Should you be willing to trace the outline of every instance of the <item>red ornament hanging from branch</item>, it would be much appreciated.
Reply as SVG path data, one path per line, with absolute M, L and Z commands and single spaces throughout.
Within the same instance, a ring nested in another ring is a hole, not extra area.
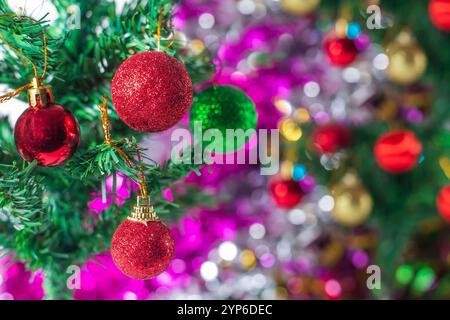
M 167 226 L 158 219 L 149 200 L 143 205 L 139 196 L 138 202 L 130 216 L 123 222 L 118 227 L 113 236 L 111 243 L 111 254 L 114 262 L 119 269 L 126 275 L 132 278 L 145 280 L 152 278 L 160 274 L 166 270 L 172 260 L 174 252 L 174 241 L 171 232 Z
M 120 65 L 115 74 L 112 81 L 111 94 L 113 103 L 118 114 L 122 121 L 135 130 L 145 132 L 159 132 L 170 128 L 180 121 L 189 109 L 193 101 L 193 89 L 191 80 L 184 65 L 178 60 L 159 50 L 160 45 L 162 18 L 162 8 L 159 14 L 157 37 L 158 51 L 141 52 L 127 59 Z
M 79 142 L 80 131 L 77 121 L 73 115 L 67 110 L 61 106 L 54 104 L 51 89 L 40 84 L 37 78 L 35 78 L 32 86 L 28 91 L 29 101 L 30 107 L 24 111 L 17 121 L 14 130 L 15 143 L 18 151 L 23 158 L 30 162 L 36 160 L 39 165 L 48 167 L 60 165 L 71 157 L 75 152 Z
M 161 51 L 150 51 L 137 54 L 129 58 L 122 63 L 115 74 L 112 83 L 111 93 L 114 106 L 121 120 L 134 130 L 146 132 L 158 132 L 166 130 L 178 123 L 190 108 L 193 100 L 193 90 L 190 78 L 183 64 L 174 58 Z
M 142 165 L 137 165 L 132 162 L 128 156 L 111 138 L 108 116 L 108 109 L 106 97 L 104 97 L 103 103 L 100 107 L 102 122 L 102 126 L 105 138 L 105 144 L 114 148 L 117 152 L 125 161 L 129 167 L 136 168 L 139 172 L 140 179 L 135 182 L 139 185 L 140 195 L 137 199 L 137 204 L 126 220 L 119 225 L 114 234 L 111 243 L 111 253 L 113 260 L 118 268 L 126 275 L 132 278 L 139 279 L 149 279 L 154 277 L 165 271 L 173 258 L 174 248 L 174 242 L 170 231 L 165 224 L 160 221 L 155 212 L 150 200 L 147 189 L 144 169 Z M 139 147 L 136 143 L 137 155 L 137 159 L 140 164 L 143 160 Z
M 32 82 L 12 92 L 6 94 L 0 97 L 0 104 L 23 92 L 28 90 L 29 108 L 23 112 L 17 121 L 14 130 L 14 137 L 16 146 L 19 153 L 25 160 L 30 162 L 35 161 L 41 166 L 47 167 L 60 165 L 71 157 L 75 152 L 79 142 L 80 132 L 78 123 L 75 117 L 67 110 L 63 107 L 54 103 L 53 97 L 51 89 L 43 84 L 47 68 L 47 39 L 45 29 L 42 29 L 43 56 L 44 64 L 42 75 L 38 75 L 36 64 L 26 55 L 13 46 L 0 34 L 0 39 L 18 55 L 26 61 L 32 66 L 34 75 Z M 23 17 L 29 19 L 36 23 L 33 18 Z

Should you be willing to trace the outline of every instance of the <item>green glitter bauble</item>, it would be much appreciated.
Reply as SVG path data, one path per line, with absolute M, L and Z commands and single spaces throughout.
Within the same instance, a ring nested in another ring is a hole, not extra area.
M 250 138 L 247 134 L 244 141 L 238 141 L 233 138 L 227 140 L 226 129 L 242 129 L 244 132 L 250 129 L 255 129 L 257 122 L 257 115 L 253 101 L 240 89 L 230 86 L 219 86 L 215 85 L 208 88 L 196 95 L 190 112 L 190 122 L 193 132 L 197 121 L 201 123 L 203 134 L 209 129 L 217 129 L 222 133 L 224 145 L 221 149 L 226 152 L 230 152 L 235 151 L 242 147 Z

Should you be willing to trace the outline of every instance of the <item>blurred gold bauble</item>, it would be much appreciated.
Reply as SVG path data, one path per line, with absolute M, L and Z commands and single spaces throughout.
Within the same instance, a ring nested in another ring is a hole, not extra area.
M 198 39 L 194 39 L 190 42 L 189 47 L 189 48 L 194 55 L 199 55 L 203 53 L 205 49 L 205 45 L 203 41 Z
M 320 2 L 320 0 L 281 0 L 281 7 L 284 12 L 294 15 L 305 15 L 310 13 L 314 11 Z
M 255 267 L 257 260 L 256 262 L 256 257 L 253 251 L 252 251 L 248 249 L 244 249 L 240 256 L 240 260 L 242 268 L 246 270 L 251 270 Z
M 332 211 L 332 218 L 338 223 L 344 226 L 353 227 L 363 223 L 368 217 L 372 209 L 373 202 L 371 196 L 362 184 L 356 174 L 350 171 L 351 172 L 346 173 L 340 181 L 331 187 L 331 193 L 334 199 L 334 207 Z
M 413 37 L 409 31 L 401 31 L 395 39 L 387 46 L 386 51 L 389 58 L 389 65 L 387 69 L 387 77 L 393 82 L 402 85 L 408 85 L 416 82 L 421 78 L 425 71 L 427 66 L 427 58 L 425 54 Z
M 302 130 L 294 120 L 287 118 L 285 118 L 279 121 L 278 125 L 279 129 L 282 136 L 285 140 L 293 142 L 298 141 L 302 136 Z

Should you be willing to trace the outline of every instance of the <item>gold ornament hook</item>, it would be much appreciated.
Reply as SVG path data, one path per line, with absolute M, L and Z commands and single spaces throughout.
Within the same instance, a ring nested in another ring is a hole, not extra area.
M 120 148 L 117 145 L 111 138 L 110 130 L 109 126 L 108 109 L 108 101 L 106 97 L 107 96 L 103 96 L 103 103 L 99 107 L 100 113 L 101 111 L 102 127 L 104 132 L 105 142 L 108 145 L 114 148 L 125 161 L 130 168 L 134 168 L 136 167 L 125 152 Z M 137 150 L 137 157 L 140 164 L 139 164 L 138 168 L 140 176 L 140 180 L 135 182 L 139 185 L 141 196 L 144 200 L 148 197 L 148 193 L 147 189 L 145 176 L 144 172 L 144 168 L 142 164 L 142 157 L 141 152 L 137 144 L 134 144 Z
M 150 198 L 151 197 L 144 198 L 140 196 L 138 196 L 136 206 L 133 207 L 133 211 L 132 212 L 128 218 L 128 220 L 143 222 L 160 221 L 160 220 L 155 211 L 151 203 Z
M 36 107 L 37 105 L 46 106 L 50 104 L 54 103 L 53 98 L 52 91 L 50 87 L 44 86 L 39 78 L 34 77 L 28 88 L 28 99 L 30 107 Z
M 163 13 L 163 7 L 160 7 L 158 17 L 158 21 L 156 38 L 157 46 L 157 51 L 160 51 L 162 37 L 161 36 Z M 170 40 L 169 44 L 164 48 L 164 51 L 167 50 L 173 45 L 174 41 L 174 36 L 173 32 L 171 32 L 171 36 L 169 40 Z

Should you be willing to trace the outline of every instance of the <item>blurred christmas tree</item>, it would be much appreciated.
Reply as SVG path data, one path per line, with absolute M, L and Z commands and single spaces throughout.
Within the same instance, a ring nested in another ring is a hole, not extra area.
M 448 138 L 448 93 L 446 89 L 448 58 L 444 53 L 449 34 L 445 32 L 445 1 L 425 1 L 416 3 L 379 1 L 313 1 L 291 0 L 269 1 L 193 1 L 185 0 L 179 10 L 177 23 L 191 39 L 202 39 L 199 43 L 217 54 L 219 69 L 218 83 L 238 86 L 250 96 L 257 105 L 259 128 L 279 128 L 282 138 L 280 154 L 282 161 L 279 175 L 268 180 L 267 192 L 273 207 L 264 207 L 271 213 L 248 209 L 261 219 L 242 231 L 251 233 L 254 228 L 263 231 L 253 239 L 234 237 L 241 260 L 235 262 L 236 277 L 245 282 L 248 268 L 243 257 L 255 256 L 258 262 L 249 269 L 255 278 L 264 278 L 267 285 L 243 292 L 227 281 L 225 274 L 229 271 L 220 258 L 207 261 L 219 266 L 219 273 L 211 281 L 208 274 L 199 275 L 213 288 L 217 280 L 229 289 L 221 295 L 212 289 L 207 293 L 217 297 L 347 298 L 356 297 L 448 297 L 448 249 L 444 244 L 448 236 L 447 192 L 438 193 L 448 180 L 448 164 L 446 142 Z M 381 272 L 381 289 L 369 290 L 361 273 L 369 263 L 379 265 Z M 434 238 L 438 256 L 430 261 L 416 246 L 427 237 Z M 256 190 L 247 190 L 250 206 L 269 201 Z M 221 252 L 221 244 L 209 250 L 209 257 Z M 240 213 L 242 204 L 237 200 L 233 210 Z

